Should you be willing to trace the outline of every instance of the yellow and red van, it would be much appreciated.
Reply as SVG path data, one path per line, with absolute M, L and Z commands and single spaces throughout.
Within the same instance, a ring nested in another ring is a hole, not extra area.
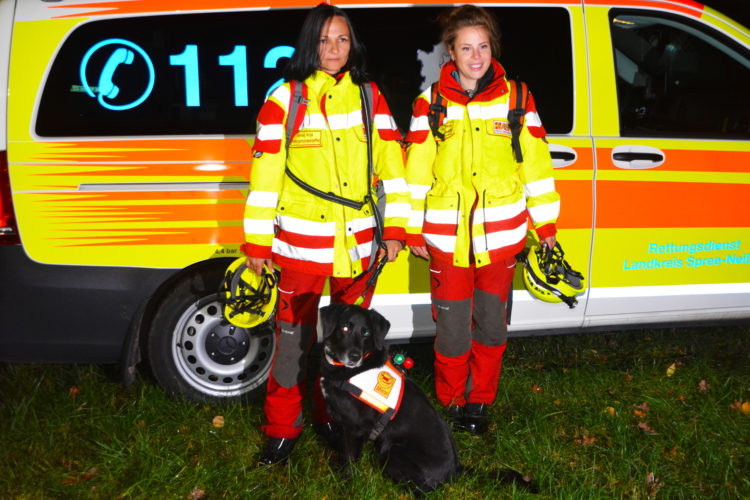
M 222 0 L 191 2 L 172 0 L 1 0 L 0 5 L 0 86 L 7 86 L 7 100 L 0 101 L 0 360 L 16 362 L 79 362 L 120 363 L 125 382 L 131 381 L 141 354 L 147 355 L 159 381 L 168 391 L 196 399 L 218 399 L 252 394 L 263 386 L 275 350 L 269 325 L 245 331 L 224 321 L 217 291 L 225 268 L 239 253 L 256 115 L 269 89 L 279 80 L 305 14 L 315 1 Z M 533 300 L 517 275 L 511 333 L 516 335 L 691 322 L 744 321 L 750 319 L 750 75 L 750 32 L 736 22 L 692 0 L 504 0 L 481 3 L 497 15 L 502 32 L 501 62 L 508 73 L 529 83 L 547 132 L 562 204 L 558 236 L 573 267 L 584 272 L 590 285 L 576 308 Z M 386 95 L 400 129 L 407 130 L 412 99 L 434 80 L 445 55 L 435 18 L 450 2 L 370 3 L 342 0 L 369 51 L 368 68 Z M 426 262 L 405 254 L 384 269 L 373 305 L 391 320 L 390 340 L 403 341 L 434 334 Z

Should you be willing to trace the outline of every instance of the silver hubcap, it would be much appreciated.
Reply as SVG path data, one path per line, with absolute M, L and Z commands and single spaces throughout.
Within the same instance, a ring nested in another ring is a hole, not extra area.
M 174 342 L 172 352 L 176 367 L 184 380 L 201 393 L 216 397 L 234 397 L 247 393 L 265 382 L 269 373 L 275 348 L 274 329 L 264 325 L 248 330 L 229 324 L 223 317 L 223 306 L 213 295 L 190 306 L 180 318 L 173 334 Z

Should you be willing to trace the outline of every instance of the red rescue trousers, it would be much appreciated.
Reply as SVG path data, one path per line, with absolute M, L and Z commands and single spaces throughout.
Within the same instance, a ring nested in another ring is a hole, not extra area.
M 464 406 L 467 402 L 489 404 L 493 402 L 496 395 L 502 360 L 507 341 L 506 304 L 513 277 L 516 259 L 512 257 L 502 261 L 477 268 L 472 264 L 469 268 L 456 267 L 448 263 L 432 259 L 430 265 L 432 307 L 437 326 L 434 345 L 435 355 L 435 382 L 437 398 L 443 406 L 455 405 Z
M 316 328 L 318 320 L 318 308 L 325 281 L 329 279 L 331 303 L 355 303 L 365 290 L 370 273 L 366 273 L 356 278 L 337 278 L 291 271 L 282 269 L 278 286 L 279 300 L 278 310 L 276 314 L 277 324 L 276 350 L 267 387 L 264 409 L 266 420 L 263 430 L 268 437 L 281 438 L 295 438 L 302 433 L 302 402 L 306 393 L 307 361 L 310 349 L 316 340 Z M 313 418 L 316 423 L 325 423 L 330 421 L 321 392 L 320 383 L 314 383 Z M 369 307 L 374 290 L 368 289 L 362 307 Z

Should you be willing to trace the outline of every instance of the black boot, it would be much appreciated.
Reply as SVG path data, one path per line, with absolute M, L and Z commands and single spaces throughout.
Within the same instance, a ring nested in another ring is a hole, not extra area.
M 483 434 L 487 431 L 488 427 L 487 405 L 479 403 L 467 403 L 464 409 L 463 422 L 464 428 L 469 432 L 475 434 Z
M 463 423 L 463 419 L 464 407 L 457 405 L 452 405 L 447 407 L 446 407 L 444 412 L 446 420 L 452 429 L 453 428 L 460 427 Z
M 341 452 L 342 446 L 341 426 L 331 422 L 327 423 L 319 424 L 314 424 L 313 427 L 314 431 L 325 440 L 330 449 L 338 453 Z
M 273 465 L 285 463 L 294 447 L 299 437 L 293 438 L 271 438 L 267 441 L 265 449 L 258 459 L 259 465 Z

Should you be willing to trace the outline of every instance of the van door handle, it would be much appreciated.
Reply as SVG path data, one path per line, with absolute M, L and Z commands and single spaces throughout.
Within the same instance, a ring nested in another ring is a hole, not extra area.
M 553 168 L 562 168 L 573 164 L 577 159 L 577 152 L 572 148 L 557 144 L 549 143 L 549 149 L 553 164 Z
M 612 162 L 616 167 L 624 169 L 648 169 L 657 167 L 664 163 L 666 158 L 664 153 L 660 150 L 649 146 L 633 145 L 624 145 L 613 148 L 612 153 Z

